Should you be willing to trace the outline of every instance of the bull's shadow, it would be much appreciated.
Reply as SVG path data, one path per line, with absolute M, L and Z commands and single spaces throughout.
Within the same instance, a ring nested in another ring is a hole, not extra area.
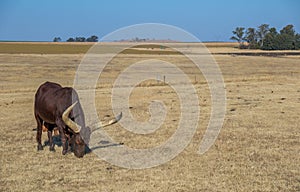
M 124 143 L 112 143 L 108 141 L 102 140 L 98 142 L 99 146 L 96 146 L 91 148 L 90 149 L 87 145 L 85 149 L 86 154 L 90 153 L 93 149 L 94 150 L 102 148 L 112 147 L 124 145 Z M 59 147 L 63 146 L 62 145 L 62 143 L 60 135 L 54 135 L 53 137 L 53 141 L 54 145 L 58 146 Z M 46 147 L 44 146 L 49 146 L 49 142 L 47 139 L 45 142 L 44 140 L 44 145 L 42 146 Z M 70 151 L 70 146 L 69 149 Z
M 55 145 L 59 147 L 63 146 L 62 145 L 62 143 L 60 135 L 56 135 L 52 137 L 53 139 L 54 146 Z M 87 145 L 85 148 L 85 153 L 87 154 L 91 152 L 91 150 Z M 45 140 L 47 141 L 44 141 L 44 143 L 43 147 L 48 146 L 49 146 L 49 140 Z M 70 153 L 71 151 L 71 147 L 69 147 L 68 150 Z M 69 145 L 69 143 L 67 140 L 68 144 Z
M 100 145 L 90 148 L 87 145 L 85 149 L 86 154 L 92 152 L 90 151 L 95 150 L 97 149 L 111 147 L 124 145 L 124 143 L 112 143 L 109 141 L 102 140 L 97 143 L 98 144 Z M 62 147 L 62 143 L 60 135 L 53 135 L 52 137 L 54 145 L 59 146 L 57 147 Z M 84 135 L 85 139 L 84 140 L 89 143 L 90 136 L 91 134 L 90 127 L 87 127 L 87 131 L 88 130 Z M 49 146 L 49 140 L 45 140 L 44 143 L 43 147 L 48 146 Z M 31 129 L 34 131 L 35 131 L 38 129 L 36 128 Z M 69 151 L 71 151 L 71 147 L 68 147 Z M 69 143 L 68 144 L 69 146 Z
M 62 145 L 61 137 L 58 135 L 56 135 L 52 137 L 53 139 L 54 146 L 55 145 L 59 147 L 63 146 Z M 49 146 L 49 140 L 45 140 L 47 141 L 44 141 L 44 143 L 43 147 L 48 146 Z
M 96 146 L 89 149 L 91 150 L 95 150 L 100 148 L 104 148 L 118 146 L 124 145 L 124 143 L 112 143 L 108 141 L 100 140 L 102 141 L 98 142 L 99 146 Z

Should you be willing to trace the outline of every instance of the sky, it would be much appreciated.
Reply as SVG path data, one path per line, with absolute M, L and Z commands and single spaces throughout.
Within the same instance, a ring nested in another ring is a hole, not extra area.
M 202 41 L 228 41 L 232 35 L 232 31 L 237 27 L 257 27 L 262 24 L 266 23 L 273 27 L 277 28 L 278 31 L 288 24 L 293 24 L 295 28 L 296 32 L 300 33 L 300 0 L 294 0 L 209 0 L 205 1 L 197 0 L 81 0 L 0 0 L 0 40 L 17 41 L 51 41 L 56 37 L 60 37 L 64 42 L 70 37 L 77 37 L 79 36 L 88 37 L 95 34 L 100 39 L 106 35 L 118 29 L 137 24 L 150 23 L 159 23 L 178 27 L 192 34 Z

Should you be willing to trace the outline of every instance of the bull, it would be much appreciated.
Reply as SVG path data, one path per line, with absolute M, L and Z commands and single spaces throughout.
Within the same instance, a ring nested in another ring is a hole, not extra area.
M 34 110 L 34 114 L 37 124 L 37 133 L 36 137 L 37 143 L 37 150 L 44 150 L 41 142 L 41 138 L 43 127 L 46 127 L 48 136 L 49 143 L 49 147 L 50 151 L 54 151 L 54 144 L 52 136 L 52 131 L 57 127 L 59 134 L 61 138 L 62 146 L 62 154 L 65 155 L 68 150 L 68 144 L 70 145 L 76 157 L 83 157 L 85 153 L 86 144 L 88 144 L 89 137 L 91 133 L 89 128 L 85 127 L 85 120 L 84 113 L 80 104 L 78 94 L 73 88 L 69 87 L 63 87 L 57 83 L 49 82 L 44 82 L 38 89 L 35 95 Z M 102 125 L 102 127 L 110 125 L 115 123 L 119 121 L 122 117 L 122 113 L 114 119 L 107 123 Z M 87 136 L 84 139 L 83 136 Z

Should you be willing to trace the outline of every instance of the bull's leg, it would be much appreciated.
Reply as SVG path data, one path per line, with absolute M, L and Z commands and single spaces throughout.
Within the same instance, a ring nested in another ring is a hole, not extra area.
M 47 130 L 49 143 L 50 149 L 49 147 L 50 151 L 55 151 L 54 146 L 54 144 L 52 134 L 52 130 L 48 130 L 48 132 Z
M 66 126 L 62 120 L 63 119 L 58 119 L 57 121 L 56 119 L 56 124 L 59 130 L 59 131 L 61 138 L 63 150 L 62 153 L 64 156 L 67 153 L 68 149 L 67 138 L 65 132 L 65 126 Z
M 45 122 L 44 124 L 47 129 L 48 129 L 47 131 L 48 137 L 49 147 L 50 151 L 55 151 L 54 146 L 53 137 L 52 132 L 53 134 L 53 130 L 55 126 L 56 125 L 50 124 Z
M 37 132 L 36 139 L 38 144 L 37 149 L 38 150 L 43 150 L 43 147 L 41 142 L 42 130 L 42 120 L 36 113 L 35 116 L 37 124 Z

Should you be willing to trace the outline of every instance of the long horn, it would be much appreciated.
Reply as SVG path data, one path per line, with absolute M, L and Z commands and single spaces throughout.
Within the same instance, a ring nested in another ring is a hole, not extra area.
M 62 119 L 67 126 L 72 129 L 75 133 L 79 133 L 81 129 L 81 126 L 79 125 L 75 122 L 69 118 L 69 115 L 72 110 L 74 107 L 78 102 L 77 100 L 75 103 L 74 103 L 65 110 L 62 115 Z
M 103 124 L 101 126 L 101 127 L 105 127 L 116 123 L 122 118 L 122 111 L 120 114 L 113 119 L 112 119 L 107 123 L 103 123 L 105 124 L 100 123 Z
M 122 111 L 120 114 L 115 117 L 115 118 L 110 120 L 109 122 L 105 123 L 100 122 L 100 124 L 98 124 L 97 128 L 93 130 L 93 132 L 101 128 L 114 124 L 118 122 L 122 117 Z

